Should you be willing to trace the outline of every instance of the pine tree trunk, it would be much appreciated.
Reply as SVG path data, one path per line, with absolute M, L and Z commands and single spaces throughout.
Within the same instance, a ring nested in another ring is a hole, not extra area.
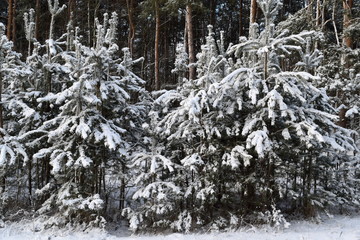
M 40 18 L 41 4 L 41 0 L 36 0 L 36 9 L 35 26 L 35 37 L 38 41 L 39 40 L 40 28 L 39 23 L 40 25 Z
M 8 40 L 11 40 L 12 34 L 13 15 L 13 0 L 8 0 L 8 10 L 7 27 L 7 36 Z
M 91 7 L 90 4 L 91 0 L 88 0 L 87 5 L 87 23 L 88 27 L 87 25 L 88 30 L 87 34 L 88 36 L 88 46 L 92 46 L 92 32 L 91 15 L 91 10 L 90 12 Z
M 32 164 L 31 160 L 29 160 L 28 169 L 28 188 L 29 196 L 30 206 L 32 203 Z
M 216 21 L 216 0 L 210 0 L 210 24 L 214 27 L 215 27 Z
M 3 128 L 3 107 L 2 98 L 3 78 L 1 71 L 0 74 L 0 128 Z M 0 136 L 1 137 L 4 137 L 2 136 L 1 135 L 0 133 Z
M 244 34 L 243 25 L 244 27 L 243 20 L 243 0 L 240 0 L 239 13 L 239 36 L 243 36 Z
M 251 0 L 250 13 L 250 25 L 256 22 L 257 4 L 256 0 Z
M 194 40 L 193 31 L 192 12 L 192 8 L 191 3 L 188 3 L 186 6 L 186 26 L 188 41 L 187 40 L 188 45 L 189 59 L 190 68 L 189 69 L 189 79 L 191 80 L 195 79 L 196 75 L 195 66 L 193 65 L 195 62 Z
M 333 1 L 332 17 L 332 21 L 334 30 L 337 43 L 338 46 L 340 46 L 340 42 L 339 40 L 337 28 L 335 19 L 336 5 L 336 0 Z
M 74 0 L 68 0 L 68 21 L 72 20 L 71 19 L 72 14 L 74 18 L 75 17 L 76 3 L 76 1 Z
M 343 13 L 344 11 L 343 20 L 343 33 L 349 26 L 351 22 L 351 11 L 353 4 L 353 0 L 343 0 Z M 343 44 L 347 47 L 352 48 L 353 42 L 352 37 L 344 34 L 343 40 Z
M 316 25 L 318 28 L 319 30 L 321 23 L 321 0 L 317 0 L 316 7 Z
M 3 128 L 3 113 L 2 96 L 2 85 L 3 83 L 2 74 L 0 71 L 0 128 Z M 3 176 L 1 176 L 0 183 L 1 188 L 1 192 L 3 192 L 5 191 L 5 187 L 6 181 L 5 175 Z M 0 137 L 4 137 L 2 136 L 0 135 Z
M 311 22 L 313 21 L 313 1 L 315 0 L 309 0 L 305 1 L 307 2 L 307 13 L 308 21 Z
M 156 25 L 155 34 L 155 57 L 154 55 L 155 61 L 155 70 L 154 68 L 155 76 L 155 84 L 154 89 L 156 90 L 160 90 L 160 86 L 161 86 L 160 82 L 159 69 L 160 65 L 159 67 L 160 60 L 159 57 L 159 53 L 160 35 L 160 27 L 161 23 L 160 18 L 160 11 L 158 3 L 158 0 L 155 0 L 155 21 Z
M 13 4 L 12 17 L 12 40 L 14 44 L 14 49 L 16 49 L 16 44 L 15 46 L 16 40 L 16 12 L 17 0 L 13 0 Z
M 135 36 L 135 31 L 134 14 L 134 5 L 133 0 L 126 0 L 128 13 L 129 28 L 128 39 L 128 45 L 131 55 L 133 55 L 133 47 Z
M 36 163 L 36 170 L 35 168 L 36 174 L 36 188 L 39 189 L 43 186 L 40 184 L 40 178 L 39 165 L 39 161 L 37 158 Z
M 119 210 L 122 211 L 124 209 L 125 205 L 125 199 L 126 195 L 125 190 L 125 177 L 124 179 L 126 165 L 122 161 L 121 166 L 122 175 L 121 177 L 120 194 L 119 199 L 120 197 L 119 204 Z

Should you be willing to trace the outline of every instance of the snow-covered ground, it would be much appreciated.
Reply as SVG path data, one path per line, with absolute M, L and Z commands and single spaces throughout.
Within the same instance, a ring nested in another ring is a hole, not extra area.
M 268 227 L 254 228 L 249 228 L 238 231 L 218 233 L 194 234 L 173 234 L 161 236 L 132 236 L 126 231 L 119 231 L 111 233 L 98 230 L 93 230 L 89 232 L 74 232 L 54 230 L 38 231 L 34 231 L 34 224 L 7 224 L 4 228 L 0 228 L 0 240 L 89 240 L 176 240 L 249 240 L 325 240 L 360 240 L 360 216 L 356 217 L 337 216 L 333 218 L 325 220 L 318 224 L 304 221 L 298 222 L 292 222 L 288 229 L 277 231 Z

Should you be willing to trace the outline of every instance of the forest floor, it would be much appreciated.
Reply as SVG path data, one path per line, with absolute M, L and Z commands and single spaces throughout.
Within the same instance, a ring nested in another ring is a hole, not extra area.
M 178 234 L 143 236 L 131 236 L 131 233 L 126 230 L 120 230 L 107 232 L 96 229 L 84 232 L 57 230 L 34 231 L 34 223 L 15 223 L 7 224 L 2 228 L 0 228 L 0 240 L 91 240 L 217 240 L 221 239 L 232 240 L 311 240 L 360 240 L 360 216 L 336 216 L 336 217 L 324 219 L 319 223 L 308 221 L 293 221 L 288 229 L 281 230 L 277 230 L 268 226 L 250 227 L 235 231 L 221 232 L 215 232 L 199 234 Z

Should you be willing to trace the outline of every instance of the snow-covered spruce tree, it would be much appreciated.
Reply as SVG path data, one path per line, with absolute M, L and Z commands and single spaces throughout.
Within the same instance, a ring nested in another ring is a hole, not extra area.
M 24 79 L 28 73 L 27 69 L 24 64 L 20 59 L 20 55 L 13 50 L 13 43 L 6 38 L 5 31 L 5 26 L 0 22 L 0 217 L 4 214 L 9 214 L 13 208 L 14 211 L 19 202 L 25 202 L 28 200 L 21 188 L 23 187 L 23 174 L 21 168 L 28 162 L 28 156 L 16 135 L 12 135 L 15 122 L 8 118 L 8 109 L 9 99 L 12 94 L 12 88 L 22 80 L 19 79 Z
M 39 210 L 38 213 L 56 212 L 46 223 L 50 225 L 80 224 L 84 223 L 86 227 L 95 225 L 103 226 L 104 220 L 101 215 L 109 200 L 109 194 L 105 180 L 116 175 L 118 179 L 124 179 L 126 159 L 141 133 L 142 118 L 145 118 L 147 109 L 145 105 L 139 103 L 138 99 L 146 93 L 142 87 L 144 82 L 131 71 L 131 66 L 137 62 L 131 59 L 128 49 L 123 49 L 124 55 L 122 60 L 117 57 L 118 47 L 115 43 L 117 16 L 114 12 L 110 20 L 105 13 L 102 26 L 97 20 L 97 28 L 96 43 L 92 49 L 81 44 L 75 36 L 74 43 L 75 51 L 62 54 L 65 64 L 61 67 L 69 69 L 69 79 L 62 84 L 61 91 L 49 94 L 38 101 L 60 109 L 60 114 L 45 122 L 40 129 L 47 132 L 49 146 L 40 150 L 33 157 L 37 159 L 50 158 L 51 172 L 54 180 L 36 193 L 40 195 L 50 191 L 50 196 Z M 125 184 L 124 180 L 120 184 Z
M 186 82 L 177 90 L 166 92 L 155 101 L 152 122 L 150 128 L 156 140 L 150 148 L 151 153 L 135 156 L 133 167 L 140 168 L 135 182 L 139 188 L 132 198 L 140 202 L 140 206 L 128 210 L 131 227 L 135 230 L 160 227 L 171 228 L 177 231 L 185 231 L 208 224 L 214 229 L 238 223 L 237 219 L 244 217 L 254 221 L 287 222 L 279 216 L 278 209 L 290 213 L 299 212 L 307 216 L 313 216 L 316 210 L 335 205 L 356 205 L 359 201 L 354 189 L 340 190 L 346 180 L 344 173 L 351 172 L 351 181 L 355 181 L 354 169 L 349 167 L 352 163 L 347 153 L 353 153 L 357 150 L 351 137 L 351 132 L 336 125 L 337 118 L 324 90 L 314 87 L 312 83 L 319 78 L 304 70 L 313 71 L 321 59 L 317 52 L 314 56 L 304 49 L 311 38 L 319 38 L 315 32 L 306 32 L 290 35 L 287 30 L 275 35 L 275 27 L 272 22 L 281 4 L 275 0 L 260 0 L 259 5 L 265 14 L 265 28 L 259 35 L 256 23 L 252 27 L 252 33 L 249 39 L 241 38 L 240 43 L 227 50 L 227 56 L 234 55 L 235 62 L 216 54 L 215 42 L 210 34 L 197 62 L 198 76 L 197 80 Z M 278 216 L 276 221 L 269 216 L 273 214 Z M 290 57 L 292 61 L 284 61 Z M 334 175 L 336 180 L 331 180 Z
M 135 232 L 151 228 L 170 228 L 176 231 L 183 231 L 187 232 L 197 226 L 201 226 L 210 222 L 219 212 L 214 209 L 220 207 L 220 202 L 223 192 L 224 181 L 218 181 L 226 172 L 221 166 L 221 151 L 222 147 L 220 132 L 225 129 L 221 122 L 217 122 L 218 116 L 224 115 L 221 111 L 213 107 L 210 101 L 211 97 L 207 92 L 212 84 L 218 82 L 227 75 L 231 65 L 225 57 L 222 38 L 217 45 L 211 25 L 209 28 L 209 34 L 206 39 L 206 44 L 202 46 L 202 51 L 197 56 L 197 80 L 185 80 L 177 90 L 161 91 L 154 103 L 152 112 L 150 113 L 151 121 L 149 125 L 144 126 L 150 134 L 148 152 L 135 155 L 131 168 L 137 172 L 134 182 L 138 190 L 133 194 L 133 199 L 138 201 L 138 205 L 134 204 L 133 207 L 125 210 L 130 222 L 130 226 Z
M 358 76 L 360 72 L 360 53 L 359 49 L 352 49 L 341 45 L 336 31 L 325 28 L 322 29 L 323 34 L 321 38 L 316 40 L 317 44 L 312 42 L 311 48 L 317 48 L 322 52 L 323 58 L 321 65 L 309 71 L 315 73 L 318 79 L 311 83 L 316 87 L 325 89 L 329 98 L 329 103 L 336 109 L 338 117 L 336 123 L 341 126 L 356 131 L 359 135 L 359 130 L 358 126 L 359 116 L 358 110 L 360 105 L 359 102 L 359 87 L 357 74 Z M 293 33 L 297 33 L 305 26 L 302 21 L 298 20 L 302 18 L 299 13 L 280 24 L 276 30 L 279 34 L 287 28 Z M 358 188 L 353 176 L 358 174 L 351 170 L 347 175 L 350 179 L 349 180 L 343 179 L 342 181 L 347 183 L 347 188 L 357 189 Z M 343 168 L 357 169 L 359 159 L 355 154 L 355 158 L 349 162 L 349 166 L 342 165 Z M 310 51 L 311 54 L 305 54 L 304 56 L 308 55 L 311 61 L 316 59 L 318 50 Z M 349 30 L 356 35 L 357 30 L 350 27 Z M 340 190 L 338 192 L 344 191 L 350 193 L 338 184 Z M 305 27 L 312 29 L 317 29 L 310 24 Z M 355 192 L 353 190 L 352 199 L 357 199 Z M 299 64 L 302 70 L 306 70 L 303 64 Z M 355 140 L 358 141 L 358 135 L 355 135 Z M 356 19 L 352 22 L 356 27 Z M 344 35 L 349 33 L 346 29 Z M 360 146 L 357 141 L 357 147 Z M 328 179 L 333 176 L 329 175 Z M 340 169 L 337 173 L 341 173 Z M 348 201 L 346 204 L 339 205 L 347 205 Z M 345 169 L 343 172 L 347 172 Z
M 38 128 L 46 121 L 51 119 L 59 113 L 58 108 L 51 108 L 50 104 L 37 102 L 38 97 L 43 97 L 50 91 L 59 91 L 68 75 L 69 71 L 67 67 L 63 65 L 63 56 L 67 54 L 63 50 L 65 44 L 63 40 L 64 36 L 59 39 L 48 41 L 44 44 L 39 43 L 34 37 L 35 33 L 34 22 L 34 11 L 30 9 L 29 13 L 24 13 L 25 29 L 26 38 L 29 42 L 29 54 L 26 59 L 26 67 L 27 73 L 25 77 L 13 77 L 8 85 L 8 89 L 9 95 L 7 107 L 7 117 L 13 119 L 11 129 L 11 134 L 17 136 L 19 140 L 23 145 L 29 157 L 26 166 L 21 168 L 23 178 L 21 186 L 26 187 L 26 194 L 30 201 L 31 207 L 39 207 L 47 196 L 38 196 L 34 197 L 35 190 L 43 188 L 51 181 L 50 172 L 51 167 L 48 159 L 37 159 L 32 156 L 43 148 L 49 147 L 47 132 Z M 51 56 L 47 55 L 50 41 L 52 46 Z
M 280 3 L 274 0 L 262 0 L 258 2 L 265 16 L 265 28 L 256 39 L 244 42 L 234 46 L 229 53 L 235 53 L 236 58 L 243 58 L 243 62 L 256 51 L 259 61 L 252 66 L 245 68 L 240 67 L 226 77 L 218 84 L 214 84 L 211 89 L 211 93 L 216 96 L 214 101 L 218 107 L 223 108 L 225 104 L 238 102 L 235 113 L 242 126 L 231 151 L 224 154 L 224 160 L 230 163 L 235 162 L 232 167 L 239 168 L 244 179 L 240 181 L 242 209 L 253 211 L 269 209 L 272 204 L 276 204 L 278 208 L 292 212 L 297 209 L 307 216 L 315 215 L 315 209 L 338 204 L 340 181 L 337 186 L 328 186 L 329 176 L 333 174 L 342 174 L 348 167 L 350 157 L 346 155 L 347 151 L 354 152 L 356 148 L 349 132 L 335 124 L 336 117 L 324 90 L 318 89 L 312 85 L 320 78 L 314 76 L 307 72 L 297 72 L 290 66 L 285 66 L 289 71 L 282 71 L 283 59 L 290 58 L 295 59 L 300 51 L 300 56 L 309 56 L 299 60 L 297 67 L 303 66 L 306 71 L 312 65 L 318 65 L 319 58 L 313 56 L 313 62 L 309 61 L 310 56 L 308 51 L 302 54 L 302 49 L 305 45 L 308 37 L 316 37 L 315 32 L 304 32 L 290 36 L 286 30 L 274 36 L 274 26 L 272 22 Z M 356 202 L 352 194 L 341 194 L 343 204 L 351 205 Z M 230 153 L 239 148 L 244 149 L 244 157 L 232 158 Z

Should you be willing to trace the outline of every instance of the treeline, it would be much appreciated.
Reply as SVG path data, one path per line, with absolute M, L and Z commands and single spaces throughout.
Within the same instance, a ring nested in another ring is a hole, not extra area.
M 319 1 L 299 10 L 292 16 L 288 15 L 290 3 L 273 0 L 260 0 L 256 2 L 207 1 L 203 3 L 194 1 L 127 1 L 123 12 L 117 8 L 121 1 L 69 1 L 67 7 L 56 0 L 49 0 L 47 5 L 38 0 L 35 9 L 23 10 L 23 41 L 18 25 L 0 24 L 0 220 L 19 220 L 24 217 L 39 218 L 43 227 L 104 227 L 106 222 L 127 219 L 132 230 L 142 231 L 170 229 L 183 232 L 199 229 L 233 229 L 248 223 L 268 223 L 277 226 L 287 226 L 286 216 L 314 217 L 323 211 L 344 212 L 357 210 L 360 202 L 358 141 L 359 125 L 360 53 L 358 48 L 357 6 L 347 3 L 352 12 L 338 12 L 337 4 Z M 15 23 L 21 7 L 13 0 L 12 18 Z M 234 27 L 235 34 L 227 34 L 226 26 Z M 240 15 L 249 22 L 239 23 Z M 227 10 L 232 3 L 236 11 Z
M 218 39 L 220 31 L 225 31 L 224 40 L 226 44 L 237 42 L 239 36 L 248 36 L 250 21 L 260 23 L 264 18 L 263 13 L 254 0 L 147 0 L 143 1 L 135 0 L 87 0 L 83 1 L 67 0 L 60 0 L 59 5 L 66 4 L 67 8 L 58 18 L 54 33 L 57 38 L 66 30 L 67 23 L 71 18 L 75 26 L 82 26 L 81 33 L 89 46 L 94 43 L 96 31 L 95 18 L 101 19 L 103 14 L 107 12 L 117 12 L 119 17 L 118 36 L 117 45 L 122 46 L 128 46 L 134 58 L 144 57 L 144 63 L 137 67 L 136 71 L 147 83 L 147 89 L 153 89 L 162 87 L 168 88 L 176 84 L 176 77 L 170 73 L 174 65 L 177 42 L 184 42 L 188 51 L 191 63 L 196 60 L 195 54 L 200 51 L 200 47 L 205 41 L 207 33 L 207 25 L 212 25 L 217 29 L 216 34 Z M 336 0 L 328 1 L 318 0 L 307 1 L 303 0 L 293 1 L 285 0 L 276 22 L 284 20 L 289 16 L 304 8 L 302 14 L 304 18 L 302 23 L 297 25 L 304 30 L 316 29 L 325 32 L 333 43 L 342 43 L 342 36 L 352 36 L 345 42 L 348 47 L 356 48 L 359 44 L 357 39 L 360 35 L 358 30 L 359 2 L 351 0 L 341 1 Z M 27 43 L 24 32 L 23 13 L 32 7 L 35 11 L 35 36 L 40 42 L 44 42 L 48 37 L 49 33 L 50 15 L 47 1 L 42 0 L 30 1 L 9 0 L 9 8 L 4 3 L 1 7 L 2 22 L 7 26 L 7 37 L 14 42 L 16 50 L 27 56 Z M 189 74 L 193 74 L 194 70 L 191 69 Z M 345 33 L 347 28 L 350 33 Z

